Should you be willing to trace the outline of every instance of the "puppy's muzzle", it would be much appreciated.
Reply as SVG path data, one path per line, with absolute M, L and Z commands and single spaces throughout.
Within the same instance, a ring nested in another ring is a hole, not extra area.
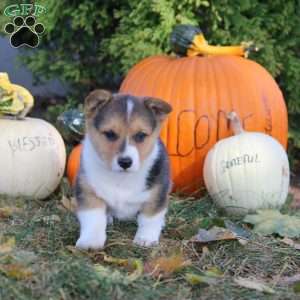
M 122 157 L 118 158 L 118 163 L 121 168 L 125 170 L 131 167 L 132 163 L 132 159 L 130 157 L 126 156 L 127 157 Z

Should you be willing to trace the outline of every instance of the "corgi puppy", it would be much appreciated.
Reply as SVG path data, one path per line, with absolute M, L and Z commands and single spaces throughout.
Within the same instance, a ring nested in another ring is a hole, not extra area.
M 111 223 L 114 217 L 121 220 L 131 219 L 137 216 L 138 228 L 133 243 L 143 246 L 152 246 L 158 244 L 161 231 L 163 227 L 168 204 L 168 195 L 171 185 L 168 155 L 164 146 L 159 137 L 161 125 L 173 108 L 165 101 L 148 97 L 143 98 L 122 94 L 113 94 L 104 90 L 95 90 L 89 94 L 85 100 L 86 133 L 84 139 L 80 167 L 75 186 L 75 197 L 77 201 L 77 216 L 80 223 L 80 236 L 75 246 L 82 249 L 98 249 L 104 247 L 106 239 L 106 231 L 107 223 Z

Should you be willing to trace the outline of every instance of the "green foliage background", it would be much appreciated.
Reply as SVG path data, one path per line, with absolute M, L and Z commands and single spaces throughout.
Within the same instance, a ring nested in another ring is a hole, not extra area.
M 288 107 L 290 116 L 291 136 L 300 148 L 300 0 L 217 0 L 213 1 L 199 0 L 79 0 L 68 1 L 42 0 L 36 3 L 43 5 L 47 8 L 47 13 L 38 19 L 46 26 L 46 31 L 38 48 L 27 52 L 22 58 L 23 62 L 32 70 L 37 79 L 50 78 L 58 78 L 68 83 L 73 93 L 81 97 L 88 90 L 96 86 L 104 86 L 110 88 L 117 88 L 124 74 L 136 63 L 144 57 L 160 53 L 170 53 L 169 40 L 169 35 L 174 25 L 179 23 L 198 24 L 211 44 L 235 44 L 244 41 L 253 41 L 260 49 L 259 53 L 251 54 L 250 58 L 257 61 L 270 71 L 282 88 Z M 1 13 L 7 5 L 16 2 L 9 0 L 3 0 L 0 4 Z M 0 19 L 1 28 L 10 19 L 1 14 Z

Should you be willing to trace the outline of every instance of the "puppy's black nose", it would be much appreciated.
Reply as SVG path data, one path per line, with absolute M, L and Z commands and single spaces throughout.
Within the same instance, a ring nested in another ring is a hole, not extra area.
M 132 159 L 129 157 L 121 157 L 118 159 L 118 163 L 122 169 L 123 168 L 125 170 L 129 168 L 132 164 Z

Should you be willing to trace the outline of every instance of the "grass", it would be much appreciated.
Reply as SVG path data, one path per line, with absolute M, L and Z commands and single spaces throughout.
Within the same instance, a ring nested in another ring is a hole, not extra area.
M 168 218 L 167 225 L 159 246 L 149 249 L 133 246 L 132 241 L 136 228 L 135 222 L 117 223 L 108 228 L 108 243 L 103 251 L 79 252 L 73 246 L 78 236 L 79 229 L 75 217 L 61 205 L 61 192 L 51 197 L 48 201 L 40 201 L 0 198 L 0 207 L 19 207 L 11 217 L 0 218 L 0 299 L 131 299 L 246 299 L 299 299 L 300 297 L 291 286 L 280 284 L 280 278 L 298 273 L 300 268 L 300 252 L 281 242 L 278 238 L 253 235 L 252 240 L 245 245 L 229 240 L 204 245 L 188 242 L 189 238 L 196 234 L 199 228 L 208 228 L 216 224 L 222 224 L 227 217 L 218 212 L 208 197 L 201 199 L 181 199 L 173 195 Z M 118 258 L 140 259 L 144 265 L 156 257 L 163 256 L 168 257 L 175 253 L 181 253 L 191 264 L 165 277 L 159 277 L 144 273 L 135 280 L 127 280 L 132 271 L 126 267 L 109 263 L 104 260 L 104 254 Z M 213 284 L 192 285 L 185 280 L 185 273 L 199 274 L 216 267 L 223 275 Z M 233 280 L 239 276 L 256 278 L 266 283 L 276 291 L 273 295 L 241 287 Z M 17 243 L 8 250 L 3 249 L 3 244 L 13 237 Z M 97 269 L 97 264 L 104 267 Z M 239 219 L 234 221 L 240 223 Z

